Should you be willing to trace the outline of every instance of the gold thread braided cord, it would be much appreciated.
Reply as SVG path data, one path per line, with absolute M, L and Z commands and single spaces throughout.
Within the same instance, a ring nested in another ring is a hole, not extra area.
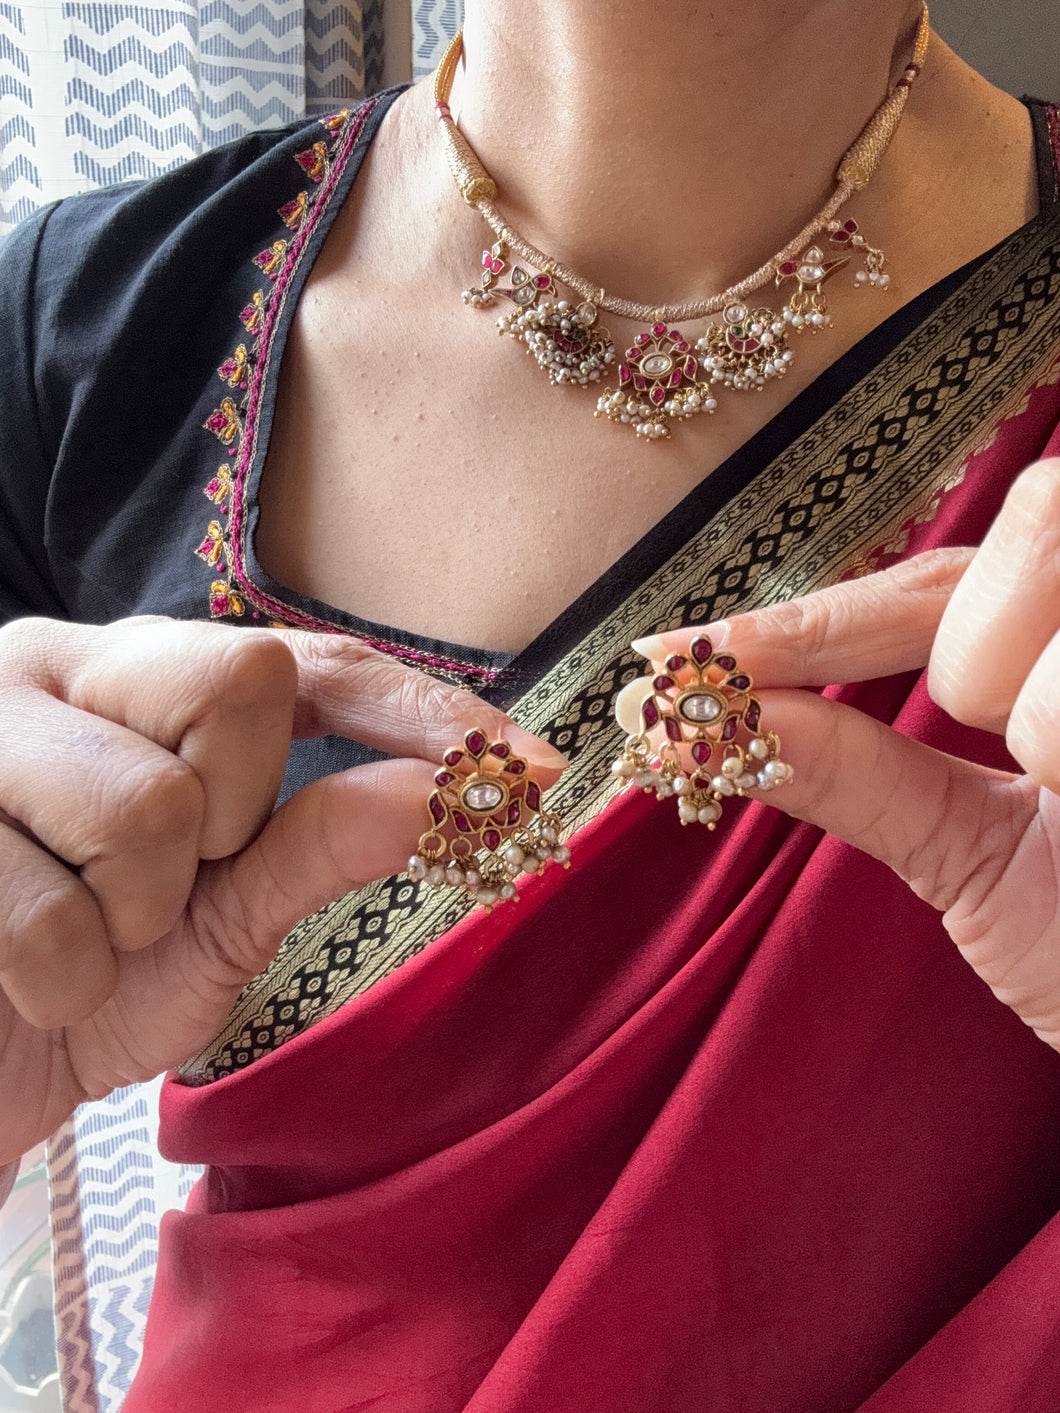
M 911 58 L 900 83 L 887 95 L 842 159 L 836 174 L 837 188 L 824 207 L 784 248 L 743 280 L 705 298 L 683 303 L 660 304 L 634 301 L 610 294 L 565 264 L 537 248 L 511 228 L 496 203 L 497 188 L 472 147 L 456 125 L 448 109 L 448 100 L 462 52 L 462 31 L 458 31 L 447 48 L 434 78 L 434 97 L 452 171 L 465 200 L 478 210 L 500 240 L 515 254 L 534 268 L 548 271 L 555 279 L 605 311 L 634 321 L 695 321 L 720 312 L 730 303 L 742 301 L 774 279 L 780 266 L 798 257 L 828 225 L 854 193 L 863 188 L 875 173 L 899 126 L 913 81 L 925 61 L 930 38 L 929 10 L 923 6 Z
M 497 193 L 496 184 L 485 169 L 474 150 L 454 122 L 448 108 L 448 100 L 456 70 L 462 54 L 462 30 L 448 45 L 435 76 L 434 85 L 434 99 L 446 146 L 446 155 L 455 179 L 466 201 L 474 207 L 482 199 L 495 200 Z
M 836 178 L 838 182 L 849 181 L 857 191 L 863 189 L 874 174 L 889 147 L 901 121 L 910 93 L 912 80 L 900 82 L 879 107 L 859 136 L 847 151 L 837 170 Z M 906 74 L 921 70 L 927 51 L 930 32 L 928 8 L 924 6 L 919 23 L 912 56 Z

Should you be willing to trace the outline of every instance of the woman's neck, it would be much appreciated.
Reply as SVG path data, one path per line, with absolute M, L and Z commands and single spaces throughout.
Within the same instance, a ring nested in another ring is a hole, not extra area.
M 499 184 L 501 205 L 516 228 L 611 290 L 637 299 L 682 300 L 735 282 L 768 257 L 825 203 L 838 161 L 907 62 L 920 9 L 919 0 L 879 0 L 872 5 L 844 0 L 725 0 L 711 4 L 645 5 L 642 0 L 551 0 L 547 7 L 518 0 L 466 0 L 465 64 L 457 76 L 452 105 L 461 127 Z

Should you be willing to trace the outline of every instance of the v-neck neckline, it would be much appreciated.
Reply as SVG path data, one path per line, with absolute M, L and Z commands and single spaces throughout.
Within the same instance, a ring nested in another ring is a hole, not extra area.
M 296 591 L 274 580 L 259 562 L 253 543 L 260 516 L 260 491 L 276 404 L 278 377 L 295 310 L 331 227 L 356 181 L 365 156 L 391 105 L 404 89 L 400 87 L 375 97 L 355 139 L 342 157 L 334 181 L 317 197 L 300 253 L 276 294 L 280 306 L 262 353 L 264 373 L 251 436 L 252 455 L 243 475 L 244 531 L 236 548 L 245 577 L 280 611 L 289 606 L 295 617 L 334 631 L 348 633 L 460 684 L 503 707 L 546 671 L 687 540 L 690 535 L 753 482 L 758 475 L 867 375 L 988 261 L 1051 218 L 1057 209 L 1056 183 L 1043 182 L 1040 123 L 1035 123 L 1039 170 L 1040 207 L 1038 215 L 983 254 L 970 261 L 904 305 L 832 363 L 755 434 L 717 466 L 517 653 L 495 651 L 461 644 L 378 623 Z

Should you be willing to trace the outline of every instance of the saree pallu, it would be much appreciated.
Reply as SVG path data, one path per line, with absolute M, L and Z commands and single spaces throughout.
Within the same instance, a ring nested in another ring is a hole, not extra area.
M 930 299 L 896 315 L 738 457 L 708 482 L 513 666 L 493 697 L 574 756 L 553 800 L 574 819 L 573 869 L 535 879 L 519 903 L 485 917 L 392 879 L 307 919 L 245 996 L 219 1041 L 165 1086 L 161 1140 L 168 1157 L 211 1165 L 185 1213 L 167 1218 L 143 1361 L 125 1412 L 545 1413 L 1056 1413 L 1060 1399 L 1060 1061 L 964 965 L 934 913 L 884 866 L 759 802 L 729 808 L 716 835 L 678 825 L 676 810 L 604 783 L 621 739 L 607 712 L 615 689 L 641 671 L 630 637 L 756 607 L 939 545 L 979 543 L 1017 473 L 1060 444 L 1060 227 L 1053 216 L 1031 224 Z M 828 691 L 938 749 L 1009 769 L 1001 740 L 957 725 L 937 709 L 918 673 Z

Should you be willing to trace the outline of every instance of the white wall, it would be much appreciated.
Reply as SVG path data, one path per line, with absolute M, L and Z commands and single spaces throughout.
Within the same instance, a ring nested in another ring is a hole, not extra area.
M 933 25 L 952 47 L 994 83 L 1019 96 L 1025 93 L 1060 102 L 1060 0 L 929 0 Z

